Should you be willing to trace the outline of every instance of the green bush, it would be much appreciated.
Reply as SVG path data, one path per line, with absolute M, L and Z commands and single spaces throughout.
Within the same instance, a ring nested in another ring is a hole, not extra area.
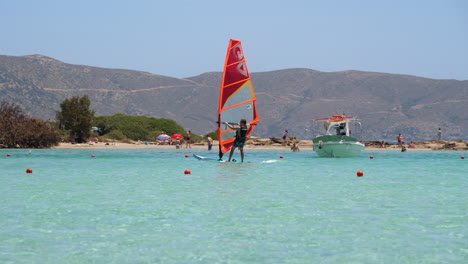
M 204 137 L 206 140 L 206 138 L 210 137 L 214 140 L 218 140 L 218 132 L 216 131 L 212 131 L 214 132 L 211 132 L 205 135 Z
M 191 142 L 194 143 L 198 142 L 203 141 L 203 137 L 194 133 L 191 133 Z
M 112 116 L 104 116 L 96 117 L 93 126 L 97 127 L 101 129 L 101 134 L 106 136 L 113 131 L 117 130 L 128 139 L 146 141 L 152 141 L 162 132 L 163 132 L 169 135 L 176 134 L 185 134 L 184 128 L 173 120 L 161 118 L 159 119 L 151 117 L 141 116 L 130 116 L 123 114 L 116 114 Z
M 126 138 L 126 136 L 119 130 L 114 130 L 110 132 L 105 135 L 107 139 L 112 139 L 122 141 L 120 140 L 125 140 Z

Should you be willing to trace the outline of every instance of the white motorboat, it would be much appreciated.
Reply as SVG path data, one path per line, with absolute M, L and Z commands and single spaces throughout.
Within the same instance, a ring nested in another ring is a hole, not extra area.
M 356 157 L 361 155 L 365 147 L 363 143 L 359 142 L 357 138 L 351 137 L 351 131 L 348 125 L 352 122 L 357 122 L 356 117 L 349 117 L 345 115 L 335 115 L 331 117 L 314 119 L 314 121 L 319 121 L 323 122 L 326 131 L 326 135 L 318 136 L 313 139 L 313 150 L 321 157 L 335 157 L 339 158 L 346 157 Z

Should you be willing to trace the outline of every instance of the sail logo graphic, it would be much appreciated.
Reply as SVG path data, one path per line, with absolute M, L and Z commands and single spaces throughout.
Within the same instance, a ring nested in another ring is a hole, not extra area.
M 240 61 L 237 66 L 236 68 L 239 73 L 246 77 L 248 77 L 248 72 L 245 61 L 242 61 L 244 58 L 244 54 L 240 45 L 236 45 L 232 50 L 233 56 L 239 61 Z
M 240 46 L 238 45 L 236 46 L 232 49 L 233 53 L 233 54 L 236 58 L 238 60 L 242 60 L 244 57 L 244 55 Z
M 245 62 L 240 62 L 237 66 L 236 68 L 238 72 L 245 76 L 246 77 L 248 77 L 248 72 L 246 67 Z

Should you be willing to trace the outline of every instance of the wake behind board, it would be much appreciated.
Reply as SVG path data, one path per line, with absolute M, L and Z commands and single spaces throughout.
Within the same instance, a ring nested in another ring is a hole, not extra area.
M 226 161 L 224 160 L 220 160 L 217 158 L 204 157 L 204 156 L 193 154 L 193 157 L 199 160 L 209 161 L 224 162 Z
M 208 161 L 221 162 L 228 163 L 240 163 L 242 162 L 237 162 L 237 160 L 236 159 L 232 159 L 232 160 L 233 161 L 229 162 L 226 160 L 220 160 L 217 158 L 204 157 L 204 156 L 193 154 L 193 157 L 199 160 Z M 245 163 L 249 163 L 251 162 L 247 162 Z

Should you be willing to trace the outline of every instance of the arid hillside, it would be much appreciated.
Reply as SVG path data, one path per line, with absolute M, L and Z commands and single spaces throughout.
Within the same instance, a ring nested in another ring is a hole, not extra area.
M 354 135 L 365 140 L 379 140 L 394 141 L 397 134 L 402 133 L 407 141 L 418 141 L 435 139 L 439 126 L 443 131 L 443 138 L 447 140 L 468 139 L 465 132 L 468 125 L 468 81 L 427 79 L 415 76 L 355 71 L 329 72 L 321 72 L 309 69 L 286 69 L 277 71 L 252 73 L 252 78 L 258 97 L 259 114 L 262 120 L 254 136 L 267 138 L 282 135 L 283 129 L 289 129 L 289 135 L 304 139 L 310 139 L 322 130 L 321 125 L 314 125 L 311 119 L 344 113 L 360 118 L 362 126 L 352 131 Z M 218 100 L 218 91 L 221 78 L 221 72 L 204 73 L 190 78 L 181 79 L 144 72 L 118 69 L 109 69 L 69 64 L 41 55 L 29 56 L 0 56 L 0 100 L 17 103 L 29 116 L 53 120 L 60 104 L 65 98 L 77 95 L 89 95 L 96 115 L 111 115 L 119 113 L 169 118 L 198 134 L 204 134 L 215 130 Z

